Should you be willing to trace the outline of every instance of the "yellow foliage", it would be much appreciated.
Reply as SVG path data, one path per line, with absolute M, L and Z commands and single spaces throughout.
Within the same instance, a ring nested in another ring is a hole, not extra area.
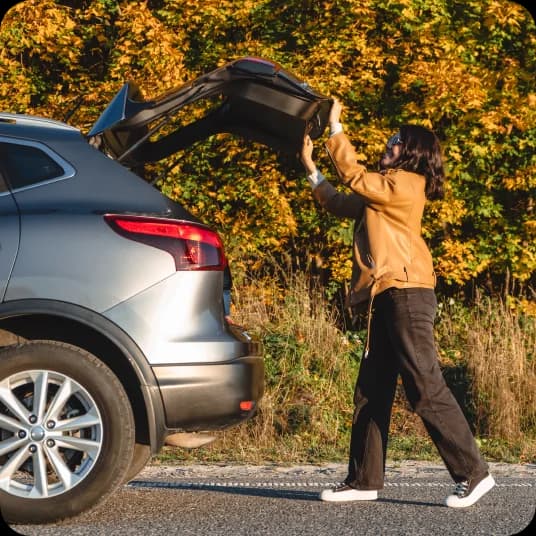
M 350 255 L 348 251 L 340 253 L 335 253 L 329 257 L 329 267 L 331 271 L 333 278 L 337 281 L 349 281 L 351 277 L 352 271 L 352 261 Z
M 517 190 L 522 191 L 528 191 L 536 188 L 536 165 L 520 170 L 516 170 L 513 176 L 502 178 L 502 185 L 508 190 L 513 191 Z
M 126 80 L 135 81 L 149 100 L 239 56 L 252 55 L 273 59 L 324 94 L 337 96 L 342 100 L 344 128 L 357 150 L 359 160 L 372 170 L 384 150 L 386 137 L 406 121 L 435 129 L 441 140 L 449 173 L 445 200 L 429 204 L 422 233 L 430 243 L 440 275 L 452 284 L 462 284 L 486 272 L 498 277 L 508 268 L 514 279 L 533 285 L 536 262 L 534 248 L 534 190 L 536 186 L 536 94 L 534 90 L 536 31 L 530 15 L 520 5 L 499 0 L 468 0 L 462 14 L 448 11 L 444 2 L 413 0 L 374 2 L 370 0 L 319 1 L 209 0 L 194 2 L 179 0 L 88 0 L 80 3 L 51 0 L 27 0 L 19 3 L 5 15 L 0 28 L 0 109 L 62 119 L 82 96 L 82 103 L 69 121 L 85 133 Z M 261 267 L 266 255 L 282 255 L 291 245 L 297 258 L 309 255 L 323 260 L 333 279 L 341 282 L 350 279 L 349 223 L 331 220 L 314 204 L 298 162 L 280 158 L 259 146 L 225 135 L 217 135 L 185 152 L 173 169 L 157 183 L 161 190 L 218 229 L 225 237 L 229 256 L 240 271 Z M 202 116 L 215 102 L 208 99 L 180 112 L 169 129 Z M 317 162 L 330 180 L 337 180 L 319 139 L 316 152 Z M 147 167 L 146 178 L 159 178 L 169 161 Z
M 436 270 L 437 274 L 454 283 L 461 284 L 475 277 L 483 271 L 490 263 L 489 259 L 485 259 L 479 260 L 475 252 L 476 246 L 474 242 L 470 241 L 458 241 L 450 239 L 445 239 L 442 243 L 442 253 L 440 257 L 436 262 Z
M 192 74 L 185 69 L 183 49 L 186 42 L 179 35 L 168 31 L 162 22 L 157 19 L 149 8 L 147 2 L 127 2 L 122 5 L 119 18 L 115 23 L 118 33 L 115 45 L 121 52 L 116 67 L 110 71 L 111 77 L 119 81 L 132 79 L 137 81 L 144 92 L 149 96 L 156 96 L 186 81 Z
M 524 222 L 524 225 L 527 230 L 529 236 L 532 236 L 536 237 L 536 220 L 528 220 Z
M 513 297 L 509 296 L 511 300 L 509 304 L 510 308 L 514 310 L 522 313 L 531 317 L 536 317 L 536 301 L 525 298 L 521 298 L 515 299 Z

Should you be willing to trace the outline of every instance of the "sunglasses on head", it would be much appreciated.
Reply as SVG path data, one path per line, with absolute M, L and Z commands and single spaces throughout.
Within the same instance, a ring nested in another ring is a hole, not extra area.
M 389 138 L 386 144 L 387 149 L 391 150 L 395 145 L 402 144 L 403 142 L 402 138 L 400 137 L 400 133 L 395 134 Z

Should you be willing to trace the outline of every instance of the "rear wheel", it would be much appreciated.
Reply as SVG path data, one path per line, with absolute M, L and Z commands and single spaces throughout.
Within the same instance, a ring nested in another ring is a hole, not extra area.
M 105 364 L 93 355 L 73 346 L 52 341 L 36 341 L 0 350 L 0 505 L 5 521 L 24 523 L 46 523 L 73 516 L 94 507 L 108 496 L 124 479 L 132 460 L 135 437 L 134 419 L 128 398 L 119 380 Z

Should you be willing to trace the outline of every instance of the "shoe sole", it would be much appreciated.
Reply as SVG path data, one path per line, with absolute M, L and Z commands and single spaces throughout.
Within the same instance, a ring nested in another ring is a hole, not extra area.
M 445 502 L 446 506 L 454 508 L 462 508 L 470 506 L 474 504 L 483 496 L 488 492 L 495 486 L 495 482 L 492 476 L 489 475 L 481 481 L 474 489 L 470 495 L 462 499 L 459 499 L 455 496 L 448 496 Z
M 331 490 L 321 492 L 319 497 L 321 501 L 328 502 L 340 502 L 363 501 L 372 501 L 377 499 L 378 495 L 377 491 L 373 490 L 362 490 L 344 491 L 337 493 L 332 492 Z

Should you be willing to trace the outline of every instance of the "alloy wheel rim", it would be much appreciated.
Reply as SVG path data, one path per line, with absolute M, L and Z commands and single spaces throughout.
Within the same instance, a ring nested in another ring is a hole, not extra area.
M 103 439 L 103 424 L 100 412 L 90 393 L 80 384 L 68 376 L 51 370 L 31 370 L 16 373 L 0 381 L 0 490 L 15 496 L 33 499 L 43 499 L 67 492 L 80 483 L 92 470 L 102 449 Z

